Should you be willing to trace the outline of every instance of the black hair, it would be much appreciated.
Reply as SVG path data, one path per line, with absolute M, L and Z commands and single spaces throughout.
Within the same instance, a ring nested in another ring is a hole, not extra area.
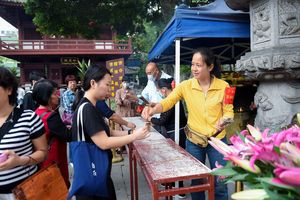
M 167 78 L 169 79 L 161 78 L 163 79 L 159 79 L 157 82 L 157 87 L 158 89 L 162 89 L 164 87 L 170 90 L 172 90 L 172 84 L 173 78 Z
M 44 106 L 48 106 L 51 96 L 54 91 L 54 90 L 58 88 L 58 84 L 51 80 L 46 79 L 42 79 L 35 83 L 33 90 L 32 95 L 33 100 L 37 102 L 37 104 Z
M 12 90 L 11 93 L 8 98 L 9 98 L 9 104 L 13 106 L 16 104 L 17 100 L 17 94 L 18 82 L 16 77 L 7 69 L 3 67 L 0 67 L 0 86 L 5 89 L 10 89 Z
M 111 75 L 110 71 L 105 67 L 94 65 L 93 65 L 89 67 L 88 68 L 84 76 L 83 83 L 83 87 L 84 91 L 85 91 L 89 90 L 91 86 L 90 83 L 91 80 L 95 80 L 97 83 L 100 79 L 101 81 L 107 73 L 108 74 Z
M 220 63 L 218 59 L 214 54 L 211 49 L 210 49 L 206 47 L 202 47 L 198 49 L 197 49 L 193 52 L 193 56 L 194 55 L 198 53 L 201 54 L 202 57 L 204 62 L 209 66 L 213 64 L 213 68 L 211 72 L 211 74 L 218 78 L 221 78 Z
M 65 83 L 68 84 L 70 80 L 71 81 L 76 81 L 76 77 L 73 75 L 67 75 L 65 78 Z
M 77 107 L 83 97 L 85 92 L 80 88 L 82 87 L 78 88 L 75 94 L 75 98 L 73 103 L 72 106 L 72 110 L 76 110 Z
M 32 84 L 32 81 L 38 81 L 44 78 L 45 78 L 42 74 L 36 71 L 32 71 L 31 73 L 30 71 L 29 78 L 29 79 Z

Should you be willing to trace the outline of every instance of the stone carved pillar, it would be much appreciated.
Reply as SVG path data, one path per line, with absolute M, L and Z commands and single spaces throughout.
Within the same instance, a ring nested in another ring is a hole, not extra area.
M 255 121 L 255 125 L 262 129 L 269 128 L 274 131 L 289 124 L 291 122 L 293 115 L 300 112 L 300 11 L 300 0 L 225 0 L 230 8 L 244 10 L 248 7 L 250 12 L 251 28 L 251 52 L 247 53 L 238 60 L 236 64 L 236 70 L 241 72 L 249 77 L 260 81 L 258 89 L 254 99 L 258 109 Z

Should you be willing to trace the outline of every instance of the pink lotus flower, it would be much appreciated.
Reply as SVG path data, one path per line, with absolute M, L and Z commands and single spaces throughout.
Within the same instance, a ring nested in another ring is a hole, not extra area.
M 239 166 L 248 171 L 254 173 L 259 173 L 261 172 L 259 168 L 255 165 L 254 164 L 250 166 L 250 162 L 249 160 L 245 160 L 238 156 L 237 151 L 233 150 L 235 149 L 231 147 L 226 144 L 219 139 L 212 137 L 211 136 L 209 143 L 212 146 L 218 151 L 222 154 L 224 155 L 224 159 L 230 160 Z
M 256 141 L 260 141 L 262 139 L 262 135 L 260 131 L 256 128 L 248 124 L 247 127 L 250 133 L 254 138 Z
M 261 171 L 259 167 L 254 164 L 251 164 L 249 160 L 244 160 L 236 156 L 230 155 L 229 154 L 228 159 L 232 161 L 239 166 L 244 169 L 250 172 L 257 174 L 261 173 Z
M 281 152 L 280 150 L 281 154 L 282 154 L 289 159 L 293 161 L 295 165 L 300 166 L 300 149 L 298 148 L 294 145 L 290 143 L 286 142 L 287 143 L 282 143 L 280 146 Z
M 277 165 L 277 167 L 274 171 L 274 173 L 282 182 L 287 184 L 290 185 L 296 186 L 300 186 L 300 178 L 299 180 L 300 174 L 300 168 L 298 167 L 286 167 L 281 165 Z

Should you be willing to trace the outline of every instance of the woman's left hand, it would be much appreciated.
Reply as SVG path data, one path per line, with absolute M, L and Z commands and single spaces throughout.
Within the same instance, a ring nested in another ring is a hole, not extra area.
M 221 119 L 223 118 L 219 119 L 216 125 L 217 126 L 215 126 L 218 131 L 221 131 L 225 129 L 225 125 L 223 119 Z
M 17 155 L 14 151 L 8 150 L 5 151 L 4 150 L 2 154 L 6 154 L 8 158 L 7 159 L 7 160 L 1 163 L 0 164 L 0 171 L 2 171 L 14 168 L 15 167 L 23 164 L 22 161 L 21 157 Z

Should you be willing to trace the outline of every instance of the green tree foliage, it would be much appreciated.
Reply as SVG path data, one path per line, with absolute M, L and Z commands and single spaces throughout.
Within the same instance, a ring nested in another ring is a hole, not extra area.
M 182 0 L 128 0 L 124 1 L 120 0 L 53 0 L 49 1 L 41 0 L 28 0 L 25 4 L 25 11 L 34 17 L 33 21 L 41 33 L 46 35 L 67 36 L 80 36 L 86 38 L 97 38 L 101 32 L 101 28 L 104 25 L 109 25 L 121 35 L 131 34 L 143 31 L 144 27 L 143 25 L 144 21 L 165 24 L 169 21 L 174 12 L 175 5 L 181 4 Z
M 154 9 L 156 2 L 153 3 L 147 0 L 128 0 L 124 1 L 118 0 L 55 0 L 48 1 L 40 0 L 28 0 L 25 5 L 25 12 L 34 16 L 33 22 L 37 25 L 39 31 L 44 34 L 48 35 L 65 36 L 81 36 L 87 38 L 97 38 L 101 32 L 101 28 L 104 25 L 109 25 L 120 34 L 132 33 L 141 30 L 143 20 L 148 19 L 150 20 L 159 16 L 160 16 L 160 9 Z M 150 6 L 154 6 L 151 9 Z

